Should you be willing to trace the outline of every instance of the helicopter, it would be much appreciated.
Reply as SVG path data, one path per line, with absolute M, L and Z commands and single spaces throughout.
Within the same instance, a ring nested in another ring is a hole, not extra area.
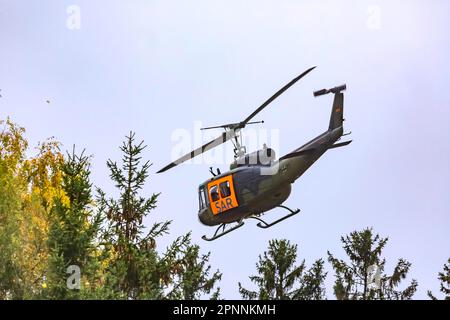
M 162 173 L 178 165 L 230 140 L 234 146 L 234 160 L 231 164 L 228 172 L 221 173 L 219 169 L 215 172 L 210 168 L 211 178 L 202 183 L 198 188 L 199 202 L 199 208 L 198 217 L 201 223 L 207 226 L 218 226 L 212 237 L 202 236 L 202 240 L 213 241 L 243 226 L 246 219 L 254 219 L 260 222 L 256 226 L 265 229 L 269 228 L 299 213 L 299 209 L 294 210 L 282 204 L 287 200 L 291 193 L 291 185 L 299 178 L 328 150 L 348 145 L 353 141 L 337 142 L 344 136 L 351 134 L 351 132 L 344 134 L 343 125 L 343 111 L 345 84 L 328 89 L 323 89 L 313 92 L 314 98 L 332 93 L 334 96 L 328 129 L 307 143 L 276 160 L 275 151 L 264 144 L 263 149 L 247 154 L 246 148 L 242 143 L 242 131 L 247 125 L 259 123 L 264 121 L 251 121 L 254 117 L 284 92 L 317 67 L 312 67 L 293 79 L 278 91 L 246 118 L 240 122 L 202 128 L 200 130 L 223 129 L 222 135 L 176 160 L 157 172 Z M 281 208 L 287 210 L 288 214 L 270 223 L 260 217 L 275 208 Z

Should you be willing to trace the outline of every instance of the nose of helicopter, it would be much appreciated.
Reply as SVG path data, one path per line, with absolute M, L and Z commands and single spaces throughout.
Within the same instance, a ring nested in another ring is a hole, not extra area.
M 199 221 L 203 224 L 209 226 L 215 225 L 213 221 L 213 216 L 212 212 L 209 208 L 205 208 L 200 210 L 199 209 L 198 215 Z

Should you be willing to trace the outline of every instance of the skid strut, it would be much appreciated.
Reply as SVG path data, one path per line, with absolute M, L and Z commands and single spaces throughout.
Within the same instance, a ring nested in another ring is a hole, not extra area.
M 213 241 L 235 230 L 243 226 L 244 224 L 243 220 L 241 219 L 236 226 L 233 227 L 225 231 L 225 228 L 228 223 L 222 223 L 216 230 L 214 234 L 211 238 L 209 238 L 205 235 L 202 236 L 202 239 L 206 241 Z M 222 232 L 218 234 L 218 233 L 221 228 L 222 230 Z
M 250 217 L 251 218 L 260 221 L 257 225 L 259 227 L 265 229 L 269 228 L 299 213 L 300 211 L 300 209 L 293 210 L 285 206 L 279 205 L 281 206 L 277 206 L 277 207 L 283 208 L 289 211 L 291 213 L 279 219 L 272 222 L 273 223 L 268 223 L 262 219 L 258 217 L 254 216 Z

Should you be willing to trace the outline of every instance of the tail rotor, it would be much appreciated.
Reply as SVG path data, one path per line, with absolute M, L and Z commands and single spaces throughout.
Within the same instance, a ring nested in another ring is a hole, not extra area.
M 334 94 L 334 99 L 331 113 L 330 117 L 329 130 L 333 130 L 337 128 L 342 127 L 343 121 L 344 94 L 340 91 L 346 90 L 346 84 L 345 84 L 329 89 L 323 89 L 313 92 L 313 95 L 316 97 L 332 93 Z
M 346 84 L 342 84 L 344 85 L 337 86 L 333 88 L 329 89 L 323 89 L 313 92 L 314 97 L 316 97 L 331 93 L 335 93 L 333 94 L 339 93 L 346 90 Z

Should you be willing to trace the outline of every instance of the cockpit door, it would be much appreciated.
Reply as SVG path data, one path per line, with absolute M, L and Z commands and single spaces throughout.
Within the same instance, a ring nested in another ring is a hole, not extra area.
M 232 175 L 228 175 L 228 176 L 220 178 L 216 180 L 209 182 L 207 188 L 208 192 L 209 202 L 211 205 L 211 209 L 214 215 L 222 213 L 233 208 L 238 207 L 238 203 L 236 197 L 234 188 L 233 177 Z

